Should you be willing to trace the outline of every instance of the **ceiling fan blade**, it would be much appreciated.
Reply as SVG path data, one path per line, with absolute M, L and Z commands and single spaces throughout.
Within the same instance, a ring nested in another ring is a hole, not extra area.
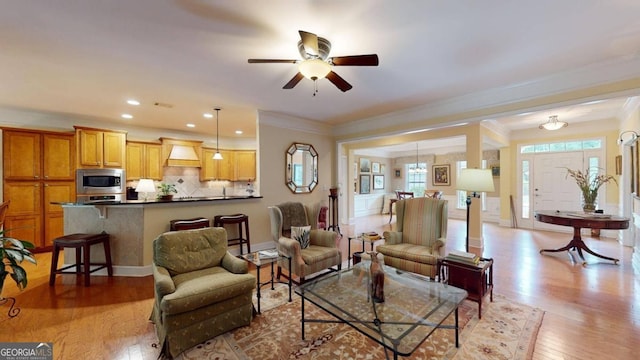
M 343 92 L 345 92 L 351 89 L 352 85 L 348 83 L 348 82 L 334 72 L 332 71 L 327 74 L 326 78 L 331 82 L 338 88 Z
M 317 55 L 319 54 L 318 47 L 318 38 L 316 34 L 311 33 L 300 30 L 299 29 L 299 33 L 306 52 L 313 55 Z
M 276 59 L 248 59 L 248 63 L 292 63 L 294 64 L 298 62 L 298 60 L 277 59 Z
M 334 65 L 339 66 L 379 66 L 379 60 L 377 54 L 369 54 L 367 55 L 358 55 L 350 56 L 332 57 L 330 60 Z
M 299 71 L 283 88 L 284 89 L 291 89 L 295 87 L 304 77 Z

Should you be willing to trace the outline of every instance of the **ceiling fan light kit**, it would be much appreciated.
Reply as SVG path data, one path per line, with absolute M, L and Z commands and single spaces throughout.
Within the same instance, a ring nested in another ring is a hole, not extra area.
M 564 127 L 568 126 L 568 123 L 563 121 L 558 121 L 558 116 L 556 115 L 552 115 L 547 122 L 540 125 L 539 124 L 539 129 L 549 130 L 551 131 L 560 129 Z
M 315 34 L 300 30 L 299 33 L 301 39 L 298 43 L 298 47 L 302 60 L 270 59 L 248 59 L 248 63 L 289 63 L 298 64 L 298 73 L 284 85 L 283 89 L 292 89 L 305 77 L 314 81 L 315 94 L 317 91 L 317 81 L 326 77 L 327 79 L 343 92 L 350 90 L 353 86 L 332 70 L 332 66 L 378 66 L 379 62 L 377 54 L 358 55 L 335 57 L 328 57 L 331 47 L 331 43 L 326 39 Z
M 331 66 L 325 61 L 318 59 L 309 59 L 301 62 L 299 66 L 299 72 L 303 74 L 307 78 L 315 81 L 321 79 L 325 78 L 331 71 Z

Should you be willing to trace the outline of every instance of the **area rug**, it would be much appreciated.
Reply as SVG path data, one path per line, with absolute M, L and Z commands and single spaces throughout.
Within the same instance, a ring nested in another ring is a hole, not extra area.
M 305 328 L 306 341 L 301 340 L 300 311 L 300 297 L 294 293 L 294 301 L 289 304 L 286 285 L 273 291 L 267 289 L 262 292 L 261 304 L 262 314 L 255 317 L 250 326 L 241 328 L 219 336 L 184 352 L 177 359 L 223 359 L 234 360 L 257 359 L 332 359 L 379 359 L 394 358 L 392 353 L 385 354 L 384 348 L 345 324 L 319 323 L 308 323 Z M 409 357 L 403 359 L 421 360 L 432 359 L 530 359 L 533 353 L 536 337 L 544 315 L 542 310 L 513 302 L 499 295 L 495 295 L 492 304 L 487 299 L 483 306 L 483 317 L 479 320 L 477 304 L 466 300 L 459 308 L 459 322 L 462 328 L 459 348 L 455 348 L 454 330 L 438 329 Z M 311 303 L 304 307 L 310 318 L 334 319 Z M 453 324 L 453 316 L 451 316 L 448 322 Z

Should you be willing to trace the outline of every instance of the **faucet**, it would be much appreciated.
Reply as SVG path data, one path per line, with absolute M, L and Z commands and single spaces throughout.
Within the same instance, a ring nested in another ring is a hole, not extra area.
M 223 191 L 223 197 L 226 197 L 226 188 L 224 185 L 222 189 Z

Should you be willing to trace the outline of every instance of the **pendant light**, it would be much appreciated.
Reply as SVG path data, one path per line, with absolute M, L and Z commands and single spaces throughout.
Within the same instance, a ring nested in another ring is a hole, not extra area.
M 540 125 L 539 124 L 539 129 L 543 129 L 553 131 L 553 130 L 557 130 L 562 128 L 568 126 L 568 123 L 563 121 L 559 121 L 557 115 L 552 115 L 547 122 Z
M 219 151 L 219 114 L 220 108 L 215 108 L 216 114 L 216 152 L 213 157 L 214 160 L 222 160 L 223 158 Z

